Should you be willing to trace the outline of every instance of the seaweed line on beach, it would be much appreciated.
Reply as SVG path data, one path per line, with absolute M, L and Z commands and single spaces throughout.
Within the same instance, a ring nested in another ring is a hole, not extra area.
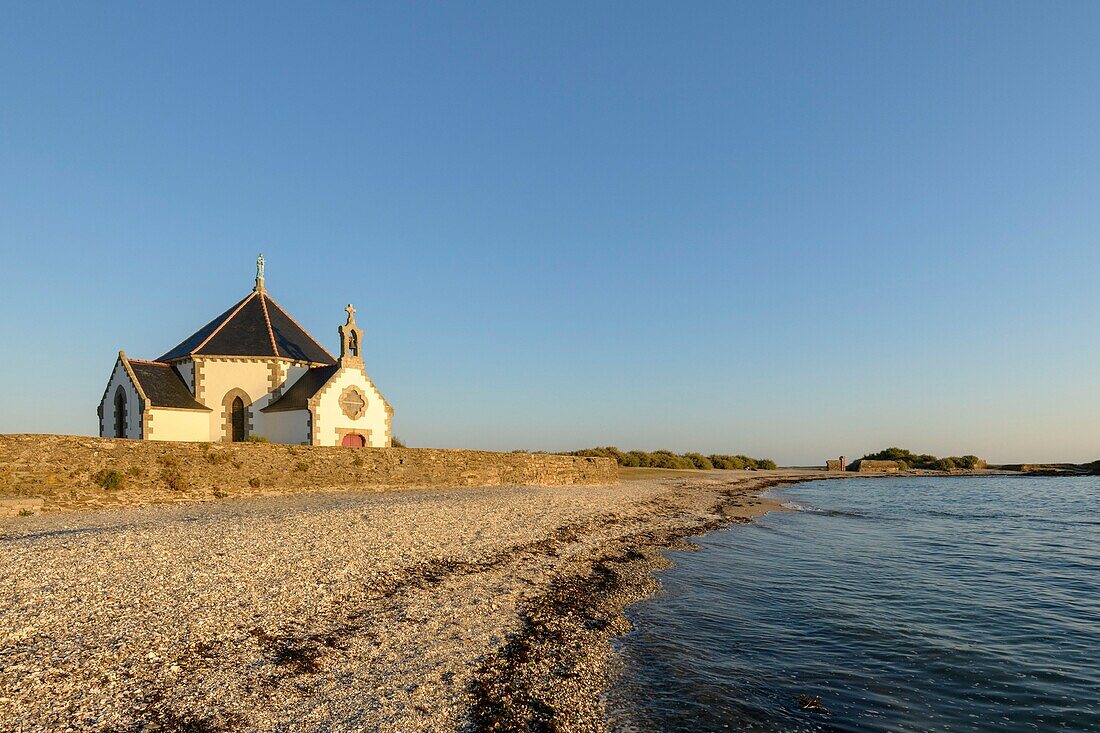
M 780 479 L 755 481 L 719 491 L 724 498 L 711 509 L 716 518 L 679 527 L 637 532 L 594 548 L 590 556 L 572 560 L 557 573 L 548 590 L 521 608 L 522 629 L 476 670 L 471 687 L 471 733 L 601 733 L 606 730 L 602 693 L 614 682 L 615 661 L 610 641 L 633 628 L 624 613 L 627 607 L 650 596 L 661 587 L 653 573 L 670 565 L 661 550 L 697 550 L 686 538 L 752 520 L 730 511 L 761 490 L 798 482 Z

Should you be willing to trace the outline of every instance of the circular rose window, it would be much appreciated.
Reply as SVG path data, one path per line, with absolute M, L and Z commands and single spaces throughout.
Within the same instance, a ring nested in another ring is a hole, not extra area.
M 362 393 L 355 387 L 348 387 L 343 392 L 339 400 L 340 405 L 343 412 L 347 417 L 353 420 L 359 419 L 364 414 L 366 406 L 366 400 Z

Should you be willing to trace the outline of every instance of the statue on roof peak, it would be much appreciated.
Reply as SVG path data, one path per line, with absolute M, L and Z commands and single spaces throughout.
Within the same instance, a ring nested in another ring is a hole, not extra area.
M 257 256 L 256 265 L 257 269 L 256 280 L 256 290 L 260 291 L 264 290 L 264 276 L 265 260 L 263 254 L 261 253 Z

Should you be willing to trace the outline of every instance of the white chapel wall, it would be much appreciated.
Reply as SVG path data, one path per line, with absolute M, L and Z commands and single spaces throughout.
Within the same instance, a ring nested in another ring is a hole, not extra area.
M 342 370 L 321 392 L 316 412 L 317 444 L 328 446 L 340 445 L 342 434 L 337 430 L 348 430 L 360 433 L 368 439 L 367 445 L 371 447 L 384 447 L 388 446 L 387 415 L 382 396 L 361 369 L 349 367 Z M 366 409 L 364 415 L 356 420 L 346 417 L 338 402 L 344 390 L 351 385 L 357 386 L 366 398 Z
M 172 365 L 184 382 L 189 390 L 194 394 L 194 364 L 189 360 L 185 360 Z
M 290 429 L 296 435 L 297 427 L 289 428 L 282 422 L 268 424 L 273 414 L 266 414 L 260 411 L 271 403 L 272 376 L 271 365 L 275 364 L 278 371 L 276 387 L 281 387 L 280 394 L 284 394 L 309 368 L 273 360 L 234 360 L 215 358 L 203 359 L 200 368 L 201 402 L 213 410 L 208 416 L 208 440 L 215 442 L 223 440 L 225 420 L 222 408 L 224 398 L 230 392 L 238 389 L 244 391 L 250 398 L 249 412 L 251 427 L 249 434 L 263 436 L 274 442 L 288 442 L 299 443 L 303 440 L 284 441 L 270 434 L 274 430 L 286 435 Z
M 303 444 L 309 444 L 309 413 L 307 409 L 290 411 L 282 411 L 264 414 L 265 433 L 262 434 L 272 442 L 296 445 Z
M 204 442 L 210 440 L 209 425 L 209 414 L 205 411 L 162 408 L 152 407 L 150 411 L 149 425 L 147 429 L 147 438 L 154 440 Z
M 208 415 L 208 440 L 215 442 L 222 440 L 224 433 L 223 400 L 228 393 L 238 389 L 244 391 L 250 399 L 249 415 L 252 427 L 250 434 L 264 434 L 264 414 L 258 411 L 268 404 L 270 376 L 269 361 L 231 361 L 211 358 L 203 360 L 201 367 L 201 386 L 202 402 L 213 410 Z
M 143 405 L 134 385 L 120 359 L 117 360 L 101 404 L 100 437 L 115 438 L 115 397 L 118 388 L 121 384 L 126 395 L 126 438 L 135 439 L 141 439 L 141 420 Z
M 282 381 L 281 387 L 281 391 L 284 395 L 290 387 L 309 370 L 310 366 L 294 365 L 286 365 L 284 364 L 280 373 Z

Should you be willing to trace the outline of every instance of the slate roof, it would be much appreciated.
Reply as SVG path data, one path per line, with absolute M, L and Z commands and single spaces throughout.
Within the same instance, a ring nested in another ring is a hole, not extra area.
M 274 412 L 307 409 L 309 400 L 340 370 L 338 365 L 311 368 L 296 381 L 287 392 L 277 400 L 261 410 L 261 412 Z
M 337 360 L 302 328 L 263 290 L 255 290 L 159 358 L 157 362 L 169 362 L 195 355 L 281 357 L 321 364 L 332 364 Z
M 153 407 L 164 407 L 208 411 L 212 410 L 196 401 L 186 384 L 176 370 L 169 364 L 128 359 L 130 367 L 140 386 Z

